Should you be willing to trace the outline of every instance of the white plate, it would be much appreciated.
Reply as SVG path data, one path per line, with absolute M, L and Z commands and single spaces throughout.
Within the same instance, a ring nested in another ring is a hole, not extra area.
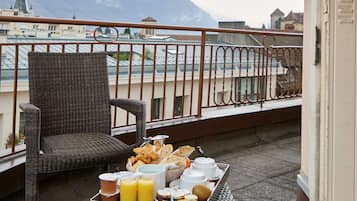
M 178 179 L 176 180 L 175 180 L 169 183 L 169 187 L 172 188 L 180 188 L 180 180 Z M 213 182 L 207 182 L 203 185 L 205 185 L 209 188 L 211 189 L 209 190 L 213 190 L 213 189 L 215 185 L 215 183 Z

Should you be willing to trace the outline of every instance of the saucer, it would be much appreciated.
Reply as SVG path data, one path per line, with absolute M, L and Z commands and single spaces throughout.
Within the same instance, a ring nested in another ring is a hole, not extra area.
M 179 189 L 180 187 L 180 179 L 177 179 L 169 183 L 169 187 L 175 189 Z M 206 181 L 204 185 L 207 186 L 210 190 L 214 190 L 213 189 L 215 185 L 215 183 L 213 182 Z
M 216 173 L 217 174 L 213 177 L 209 178 L 209 180 L 221 179 L 224 173 L 223 170 L 222 170 L 219 168 L 217 168 Z

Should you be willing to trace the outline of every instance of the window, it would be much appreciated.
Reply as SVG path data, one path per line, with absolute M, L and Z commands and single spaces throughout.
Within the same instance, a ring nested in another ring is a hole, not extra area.
M 48 28 L 49 31 L 56 31 L 56 25 L 49 25 Z
M 223 105 L 225 100 L 226 101 L 227 101 L 226 97 L 227 93 L 225 92 L 218 92 L 217 95 L 216 103 L 220 105 Z
M 258 83 L 258 78 L 256 77 L 244 77 L 240 78 L 236 78 L 235 81 L 235 99 L 238 101 L 257 100 Z
M 36 30 L 40 29 L 39 28 L 39 25 L 33 25 L 33 29 Z
M 160 118 L 160 112 L 161 104 L 161 100 L 160 98 L 156 98 L 151 101 L 153 101 L 152 104 L 153 109 L 152 107 L 152 109 L 151 116 L 153 120 L 161 119 Z
M 294 24 L 286 24 L 285 26 L 285 30 L 295 30 L 295 28 Z
M 179 96 L 175 98 L 175 116 L 182 116 L 183 114 L 183 107 L 182 109 L 183 97 L 181 96 Z
M 281 29 L 282 18 L 280 18 L 276 21 L 275 22 L 275 28 L 277 29 Z

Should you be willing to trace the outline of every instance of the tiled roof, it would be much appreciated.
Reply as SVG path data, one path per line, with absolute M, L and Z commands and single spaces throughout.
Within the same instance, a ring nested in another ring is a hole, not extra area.
M 181 34 L 183 35 L 177 34 L 159 34 L 159 36 L 168 36 L 177 40 L 186 41 L 199 41 L 201 40 L 201 36 L 199 35 L 195 35 Z
M 263 46 L 263 41 L 265 44 L 265 45 L 284 46 L 303 46 L 303 37 L 282 36 L 266 37 L 265 37 L 261 35 L 253 35 L 254 39 L 255 37 Z
M 148 16 L 150 17 L 147 17 L 143 19 L 142 18 L 142 22 L 157 22 L 157 20 L 152 17 Z
M 263 41 L 265 44 L 266 45 L 285 46 L 303 46 L 303 37 L 283 36 L 276 36 L 272 37 L 260 35 L 251 35 L 251 37 L 255 38 L 255 40 L 259 42 L 258 45 L 263 45 Z M 269 29 L 253 28 L 249 28 L 250 30 L 263 31 L 285 32 L 287 32 L 285 30 Z M 293 32 L 294 33 L 302 33 L 302 31 L 299 31 L 289 30 L 289 33 Z
M 26 0 L 16 0 L 15 3 L 14 8 L 19 10 L 20 11 L 25 12 L 23 13 L 28 13 L 28 5 Z
M 293 21 L 300 24 L 303 24 L 304 18 L 304 13 L 300 13 L 298 12 L 296 13 L 292 11 L 290 11 L 290 12 L 284 19 L 284 21 Z
M 283 12 L 278 8 L 277 7 L 271 15 L 272 16 L 283 16 L 281 17 L 285 16 L 285 13 Z

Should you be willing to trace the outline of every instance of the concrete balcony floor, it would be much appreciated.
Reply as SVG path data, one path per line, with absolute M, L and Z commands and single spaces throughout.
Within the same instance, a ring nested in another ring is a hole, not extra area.
M 241 201 L 292 201 L 296 199 L 295 192 L 297 188 L 296 177 L 300 167 L 300 124 L 297 122 L 287 122 L 277 124 L 269 125 L 222 134 L 213 137 L 209 137 L 178 143 L 183 144 L 201 145 L 208 155 L 213 157 L 219 162 L 225 162 L 231 164 L 231 172 L 228 182 L 236 200 Z M 88 201 L 91 195 L 95 194 L 98 190 L 97 169 L 82 170 L 59 174 L 44 180 L 40 185 L 41 200 L 62 201 L 73 200 Z M 3 200 L 10 201 L 17 201 L 24 200 L 24 192 L 21 191 Z

